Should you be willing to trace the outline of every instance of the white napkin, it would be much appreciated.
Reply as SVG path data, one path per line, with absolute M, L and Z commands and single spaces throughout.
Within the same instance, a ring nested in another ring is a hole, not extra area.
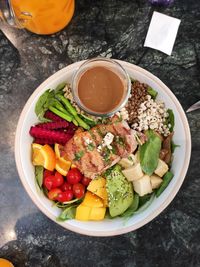
M 169 55 L 171 55 L 176 37 L 181 20 L 180 22 L 180 20 L 163 14 L 158 12 L 154 12 L 152 17 L 148 31 L 144 45 L 144 46 L 159 50 Z

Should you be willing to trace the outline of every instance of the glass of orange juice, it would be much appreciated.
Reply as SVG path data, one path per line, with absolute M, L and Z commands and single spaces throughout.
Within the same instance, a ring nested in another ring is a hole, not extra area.
M 25 28 L 30 31 L 39 34 L 52 34 L 59 31 L 65 27 L 70 21 L 74 13 L 75 5 L 75 0 L 3 0 L 5 1 L 4 5 L 0 6 L 0 18 L 12 25 Z

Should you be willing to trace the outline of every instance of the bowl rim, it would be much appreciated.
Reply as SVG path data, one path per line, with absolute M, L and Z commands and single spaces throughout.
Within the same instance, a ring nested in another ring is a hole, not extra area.
M 35 98 L 41 91 L 45 87 L 52 81 L 55 80 L 61 76 L 67 71 L 74 70 L 86 61 L 85 60 L 73 63 L 60 70 L 52 75 L 43 82 L 37 87 L 29 98 L 24 107 L 21 113 L 18 121 L 17 126 L 15 137 L 15 160 L 20 180 L 29 196 L 37 207 L 41 211 L 49 218 L 66 229 L 70 230 L 77 233 L 89 236 L 114 236 L 124 234 L 135 230 L 143 226 L 148 223 L 155 218 L 169 205 L 176 195 L 180 188 L 185 178 L 189 165 L 191 154 L 191 137 L 189 125 L 184 111 L 181 105 L 176 97 L 168 87 L 158 78 L 148 71 L 138 66 L 128 62 L 114 59 L 117 61 L 125 68 L 130 68 L 141 73 L 158 84 L 169 96 L 173 102 L 177 109 L 181 118 L 183 125 L 187 142 L 186 141 L 185 148 L 185 160 L 179 178 L 176 183 L 176 187 L 174 187 L 168 196 L 158 208 L 153 212 L 146 217 L 142 222 L 138 222 L 131 226 L 111 231 L 92 231 L 88 230 L 75 226 L 66 223 L 64 224 L 56 221 L 55 216 L 43 206 L 41 206 L 39 201 L 32 193 L 32 191 L 27 181 L 24 173 L 20 156 L 20 142 L 19 142 L 22 130 L 23 122 L 28 110 L 30 105 Z

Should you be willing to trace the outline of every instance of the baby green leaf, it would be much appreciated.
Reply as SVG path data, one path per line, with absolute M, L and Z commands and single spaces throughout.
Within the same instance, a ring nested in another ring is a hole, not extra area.
M 152 130 L 148 130 L 146 133 L 148 139 L 149 140 L 139 147 L 140 162 L 143 172 L 149 175 L 152 175 L 158 164 L 159 155 L 161 147 L 161 140 L 156 133 L 155 134 Z
M 42 188 L 43 180 L 43 175 L 44 167 L 42 166 L 35 166 L 35 176 L 37 183 L 40 188 Z
M 158 92 L 154 90 L 154 89 L 149 86 L 148 85 L 147 91 L 150 96 L 151 94 L 151 96 L 154 100 L 157 96 Z
M 57 221 L 63 221 L 73 219 L 75 218 L 76 209 L 77 205 L 73 204 L 70 206 L 69 206 L 63 210 L 61 214 L 58 216 Z

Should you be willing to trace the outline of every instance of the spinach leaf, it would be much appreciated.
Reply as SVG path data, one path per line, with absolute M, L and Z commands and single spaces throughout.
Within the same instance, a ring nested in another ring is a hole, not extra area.
M 171 152 L 174 153 L 175 149 L 178 147 L 180 147 L 180 145 L 175 144 L 172 140 L 171 145 Z
M 160 186 L 156 191 L 156 197 L 159 197 L 161 194 L 166 188 L 172 179 L 174 175 L 173 174 L 173 173 L 169 171 L 164 175 L 163 180 Z
M 147 91 L 150 96 L 154 99 L 156 99 L 158 92 L 154 90 L 154 89 L 149 86 L 148 85 Z
M 146 133 L 147 136 L 149 140 L 139 147 L 139 151 L 140 161 L 141 167 L 144 173 L 148 174 L 149 176 L 152 175 L 158 164 L 159 155 L 161 148 L 161 140 L 156 133 L 153 132 L 155 131 L 149 130 Z
M 142 198 L 140 199 L 140 203 L 139 205 L 140 205 L 138 209 L 134 214 L 138 214 L 142 212 L 148 208 L 151 204 L 153 201 L 155 197 L 155 194 L 154 193 L 150 194 L 147 195 L 139 198 Z
M 44 167 L 42 166 L 35 166 L 35 178 L 38 185 L 40 189 L 42 188 L 43 180 L 43 175 Z
M 75 218 L 76 208 L 79 205 L 75 204 L 71 204 L 73 205 L 70 205 L 62 211 L 60 215 L 57 217 L 57 221 L 63 221 L 73 219 Z
M 106 213 L 104 218 L 107 219 L 114 219 L 116 217 L 112 217 L 109 212 L 110 211 L 106 210 Z
M 68 84 L 65 82 L 63 82 L 58 85 L 57 86 L 55 89 L 55 94 L 63 94 L 63 91 L 64 87 Z
M 150 200 L 151 196 L 151 194 L 146 194 L 148 195 L 140 196 L 139 199 L 139 207 L 141 207 Z
M 50 89 L 46 91 L 45 91 L 39 98 L 35 106 L 35 112 L 38 117 L 39 120 L 44 122 L 47 121 L 51 121 L 49 120 L 45 118 L 44 119 L 44 115 L 47 109 L 46 104 L 49 98 L 50 93 Z
M 167 110 L 168 116 L 166 120 L 166 124 L 169 125 L 170 123 L 171 127 L 170 125 L 169 130 L 171 132 L 173 132 L 174 127 L 175 123 L 175 120 L 173 111 L 170 109 Z
M 134 195 L 133 201 L 129 208 L 122 214 L 121 213 L 120 217 L 127 218 L 128 218 L 134 215 L 135 211 L 138 209 L 139 205 L 139 196 L 136 192 Z

